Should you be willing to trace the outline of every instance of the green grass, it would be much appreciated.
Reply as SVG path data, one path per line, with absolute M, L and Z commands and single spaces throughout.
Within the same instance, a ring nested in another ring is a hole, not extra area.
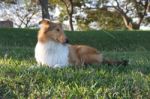
M 85 99 L 89 99 L 93 98 L 102 99 L 104 98 L 109 99 L 148 99 L 150 96 L 150 35 L 149 31 L 100 31 L 78 32 L 72 32 L 66 31 L 67 36 L 69 37 L 70 43 L 75 44 L 86 44 L 95 47 L 103 52 L 106 58 L 115 59 L 129 59 L 129 65 L 125 67 L 121 66 L 93 65 L 86 67 L 77 68 L 73 67 L 68 67 L 61 69 L 56 69 L 45 67 L 40 67 L 34 68 L 37 66 L 34 57 L 34 49 L 36 42 L 36 38 L 37 30 L 19 29 L 0 29 L 0 99 L 8 99 L 13 98 L 24 99 L 31 98 L 29 99 L 44 98 L 54 98 L 63 99 L 61 98 L 70 99 Z

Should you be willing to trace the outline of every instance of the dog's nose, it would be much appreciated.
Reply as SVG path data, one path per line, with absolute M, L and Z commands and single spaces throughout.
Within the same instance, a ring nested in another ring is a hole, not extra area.
M 65 43 L 69 43 L 69 41 L 70 40 L 66 39 Z

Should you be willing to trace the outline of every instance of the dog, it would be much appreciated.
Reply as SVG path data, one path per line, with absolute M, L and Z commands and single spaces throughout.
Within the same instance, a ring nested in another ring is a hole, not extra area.
M 42 65 L 46 65 L 50 67 L 63 67 L 72 65 L 75 66 L 81 66 L 93 64 L 102 64 L 115 65 L 119 65 L 121 64 L 126 65 L 127 63 L 127 61 L 113 61 L 105 60 L 101 52 L 94 48 L 86 45 L 72 45 L 68 43 L 68 39 L 65 34 L 61 23 L 54 23 L 47 19 L 43 19 L 43 20 L 38 23 L 41 25 L 41 26 L 38 32 L 37 38 L 38 40 L 35 49 L 35 58 L 38 64 Z

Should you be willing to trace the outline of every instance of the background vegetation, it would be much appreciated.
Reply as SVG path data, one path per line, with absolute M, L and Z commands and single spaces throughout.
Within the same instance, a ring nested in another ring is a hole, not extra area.
M 9 29 L 0 29 L 0 98 L 4 99 L 15 98 L 19 98 L 21 99 L 26 98 L 68 98 L 98 98 L 96 99 L 105 98 L 115 98 L 119 99 L 125 98 L 134 99 L 141 98 L 148 99 L 150 96 L 150 48 L 149 44 L 150 40 L 150 35 L 149 31 L 99 31 L 77 32 L 73 32 L 65 31 L 69 38 L 71 44 L 86 44 L 95 47 L 101 51 L 102 51 L 105 57 L 111 59 L 129 59 L 129 65 L 125 67 L 121 66 L 93 65 L 85 67 L 78 68 L 74 67 L 68 67 L 60 69 L 60 68 L 56 69 L 45 67 L 38 67 L 35 61 L 34 56 L 34 47 L 36 43 L 36 38 L 37 30 L 21 29 Z
M 55 21 L 66 22 L 68 26 L 66 26 L 68 30 L 87 30 L 96 29 L 101 30 L 99 29 L 115 30 L 119 30 L 117 29 L 124 30 L 126 29 L 131 30 L 137 30 L 141 29 L 141 26 L 145 26 L 149 27 L 150 25 L 150 4 L 149 0 L 0 0 L 0 9 L 2 9 L 3 13 L 0 13 L 1 17 L 6 20 L 6 19 L 13 20 L 16 26 L 19 27 L 35 27 L 37 26 L 37 22 L 35 22 L 41 18 L 46 18 L 52 20 L 50 21 Z M 7 11 L 10 5 L 16 5 L 12 7 L 11 11 Z M 96 23 L 96 25 L 92 26 L 97 28 L 91 28 L 91 23 Z M 2 2 L 6 2 L 6 5 L 3 3 Z M 59 13 L 58 17 L 56 15 Z M 36 16 L 38 16 L 37 20 Z M 60 9 L 58 10 L 55 9 Z

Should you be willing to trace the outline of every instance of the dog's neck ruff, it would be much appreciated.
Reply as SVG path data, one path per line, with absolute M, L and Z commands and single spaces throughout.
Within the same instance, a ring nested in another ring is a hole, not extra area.
M 53 41 L 49 41 L 45 43 L 42 43 L 38 41 L 35 48 L 35 54 L 36 62 L 37 60 L 38 64 L 47 65 L 50 67 L 63 67 L 68 65 L 69 64 L 68 59 L 69 61 L 68 57 L 69 51 L 68 45 L 64 45 Z

